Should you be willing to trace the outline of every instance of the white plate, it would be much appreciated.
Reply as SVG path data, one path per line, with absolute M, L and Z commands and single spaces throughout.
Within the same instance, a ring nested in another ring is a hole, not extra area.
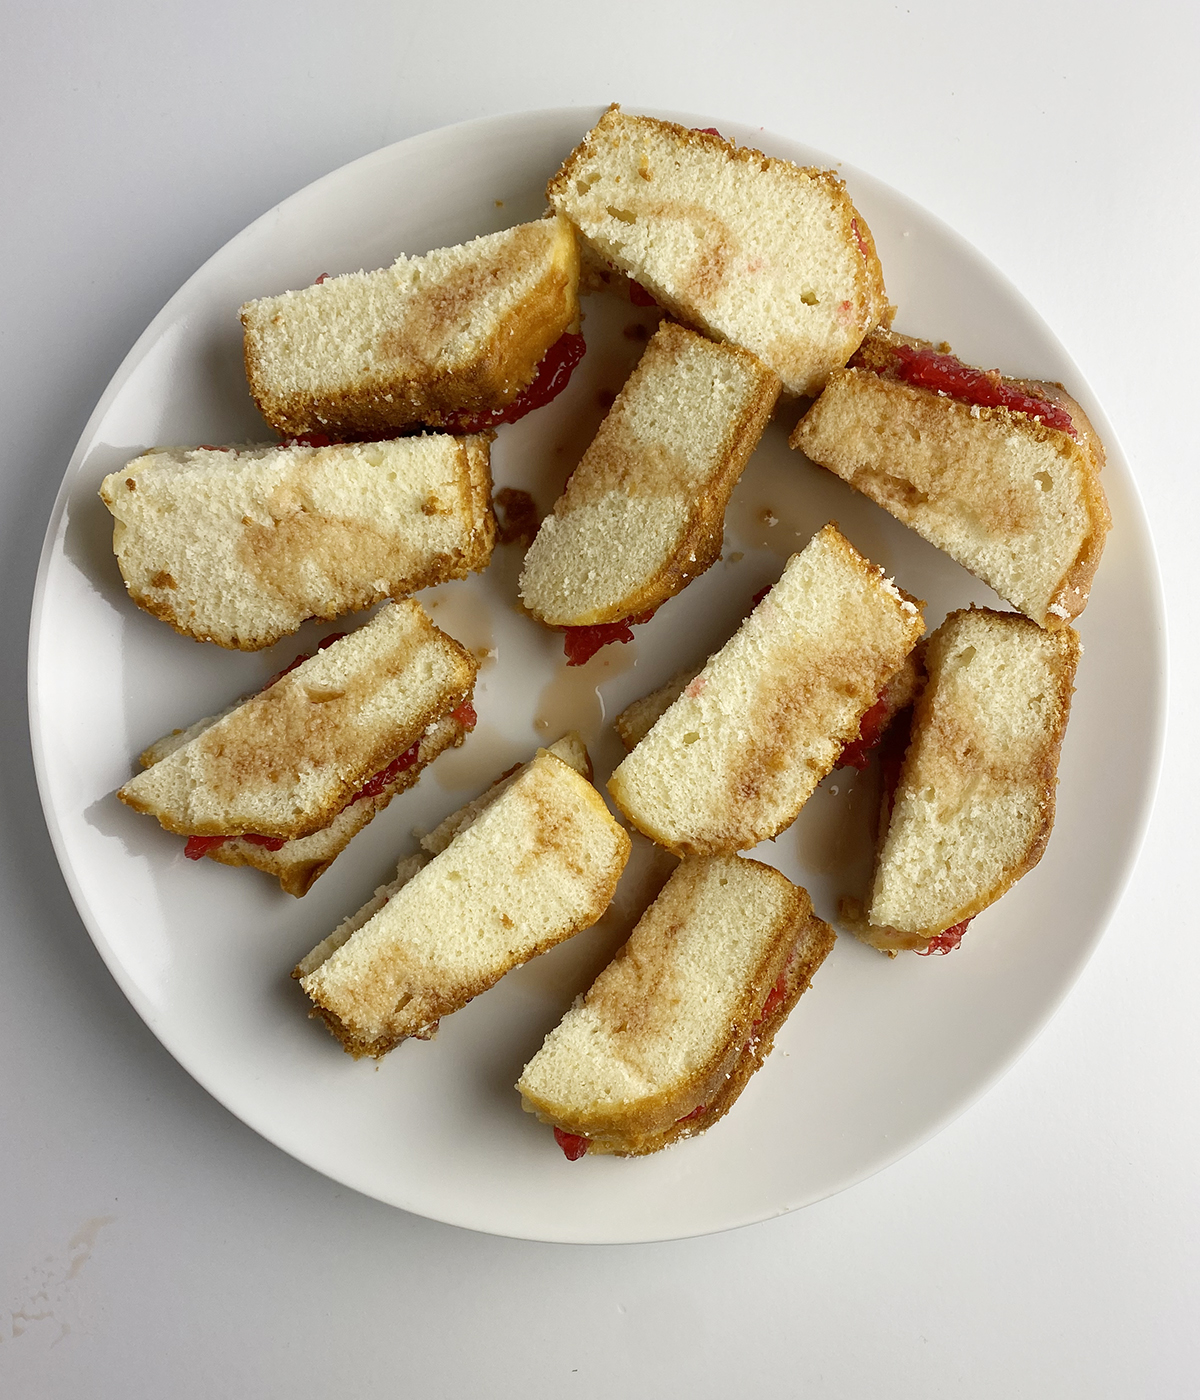
M 444 1024 L 436 1043 L 407 1042 L 378 1066 L 344 1056 L 287 974 L 295 961 L 370 895 L 414 838 L 520 758 L 573 724 L 586 732 L 602 783 L 619 755 L 604 718 L 721 643 L 786 557 L 829 518 L 911 592 L 927 599 L 931 628 L 952 607 L 996 600 L 984 586 L 848 488 L 786 449 L 794 407 L 769 429 L 733 499 L 723 559 L 623 647 L 610 648 L 581 671 L 564 670 L 559 640 L 514 612 L 519 549 L 502 547 L 486 576 L 429 592 L 436 620 L 470 646 L 496 648 L 477 686 L 478 731 L 363 833 L 301 902 L 259 873 L 184 860 L 181 843 L 112 797 L 146 743 L 253 688 L 321 634 L 313 625 L 267 652 L 246 656 L 187 641 L 128 603 L 110 548 L 111 522 L 96 494 L 100 479 L 150 444 L 267 439 L 244 386 L 237 307 L 244 300 L 466 239 L 540 214 L 545 181 L 599 113 L 581 108 L 486 119 L 423 135 L 364 158 L 300 192 L 233 239 L 182 288 L 139 340 L 104 395 L 72 458 L 47 532 L 32 621 L 30 690 L 34 751 L 49 829 L 81 916 L 124 993 L 174 1056 L 235 1114 L 298 1159 L 359 1190 L 425 1216 L 497 1233 L 555 1241 L 635 1241 L 695 1235 L 762 1219 L 817 1200 L 873 1173 L 936 1132 L 1002 1072 L 1044 1022 L 1090 955 L 1131 869 L 1147 817 L 1161 752 L 1165 664 L 1160 592 L 1144 517 L 1127 467 L 1101 411 L 1053 335 L 997 271 L 935 219 L 867 175 L 842 171 L 876 237 L 901 330 L 949 341 L 970 361 L 1068 384 L 1110 449 L 1104 480 L 1116 522 L 1081 630 L 1086 649 L 1061 767 L 1057 826 L 1042 865 L 974 923 L 961 949 L 950 957 L 887 959 L 844 936 L 730 1116 L 709 1134 L 648 1159 L 566 1161 L 511 1088 L 527 1058 L 623 936 L 649 852 L 643 843 L 620 895 L 625 911 L 513 974 Z M 588 353 L 568 391 L 552 406 L 501 432 L 492 455 L 497 483 L 528 487 L 547 508 L 601 418 L 600 390 L 616 390 L 641 347 L 624 329 L 652 318 L 609 297 L 586 302 Z M 871 781 L 844 769 L 825 782 L 792 828 L 758 854 L 807 886 L 822 915 L 865 878 Z M 807 165 L 831 162 L 800 143 L 715 119 L 725 135 Z

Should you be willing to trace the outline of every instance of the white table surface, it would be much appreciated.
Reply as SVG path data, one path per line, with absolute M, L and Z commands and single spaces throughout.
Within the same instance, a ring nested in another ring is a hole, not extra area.
M 1188 718 L 1199 679 L 1189 569 L 1200 504 L 1194 382 L 1200 122 L 1193 81 L 1200 36 L 1192 4 L 930 4 L 615 3 L 585 11 L 544 3 L 416 7 L 382 0 L 194 6 L 67 0 L 55 7 L 8 6 L 0 103 L 0 220 L 4 274 L 0 550 L 5 632 L 0 773 L 0 1396 L 90 1397 L 273 1395 L 686 1395 L 1166 1397 L 1195 1395 L 1200 1367 L 1200 950 L 1194 906 L 1196 753 Z M 25 723 L 25 637 L 38 549 L 61 474 L 92 406 L 131 344 L 176 287 L 234 232 L 292 191 L 360 154 L 426 129 L 494 112 L 605 101 L 717 113 L 795 136 L 891 183 L 949 222 L 1014 280 L 1061 338 L 1104 404 L 1133 467 L 1159 551 L 1170 615 L 1172 722 L 1160 795 L 1140 863 L 1098 952 L 1054 1019 L 1003 1081 L 940 1136 L 870 1181 L 800 1213 L 720 1236 L 662 1245 L 592 1248 L 515 1243 L 427 1222 L 356 1195 L 291 1160 L 232 1117 L 179 1069 L 133 1012 L 100 962 L 68 899 L 39 812 Z

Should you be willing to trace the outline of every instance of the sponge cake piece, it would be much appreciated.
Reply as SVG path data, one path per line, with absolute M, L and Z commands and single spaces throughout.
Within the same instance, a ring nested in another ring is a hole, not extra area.
M 389 268 L 334 277 L 304 289 L 250 302 L 241 307 L 246 369 L 252 395 L 266 419 L 282 434 L 320 433 L 343 438 L 387 437 L 414 424 L 443 425 L 461 414 L 474 414 L 509 403 L 531 382 L 546 351 L 578 320 L 578 255 L 574 232 L 565 220 L 552 217 L 413 258 L 402 256 Z
M 386 605 L 370 623 L 328 646 L 201 731 L 119 789 L 118 797 L 136 810 L 154 815 L 167 830 L 190 836 L 257 836 L 287 840 L 310 835 L 328 825 L 365 785 L 405 759 L 433 723 L 470 699 L 477 666 L 470 653 L 434 626 L 415 599 Z
M 314 971 L 323 963 L 377 912 L 435 856 L 441 854 L 459 832 L 465 829 L 528 769 L 529 764 L 522 764 L 504 774 L 481 795 L 457 810 L 420 839 L 421 850 L 400 858 L 394 878 L 376 889 L 373 898 L 353 915 L 347 917 L 333 932 L 298 963 L 292 974 L 297 979 Z M 592 765 L 586 748 L 577 732 L 572 731 L 547 747 L 546 752 L 566 763 L 590 782 L 592 778 Z
M 973 609 L 952 613 L 927 642 L 925 661 L 929 679 L 915 710 L 912 733 L 878 853 L 866 920 L 851 924 L 858 937 L 886 951 L 926 949 L 933 938 L 980 913 L 1040 861 L 1053 825 L 1058 758 L 1067 722 L 1080 645 L 1072 627 L 1048 632 L 1016 614 Z
M 614 104 L 567 160 L 546 191 L 553 207 L 568 217 L 601 257 L 634 279 L 676 318 L 711 337 L 747 348 L 779 375 L 787 395 L 816 395 L 833 369 L 844 365 L 867 332 L 891 315 L 871 233 L 834 172 L 800 167 L 730 143 L 715 135 L 646 117 L 627 115 Z
M 708 662 L 612 775 L 608 788 L 621 810 L 646 836 L 680 855 L 741 851 L 778 834 L 793 821 L 819 781 L 834 767 L 845 745 L 858 735 L 861 720 L 918 640 L 924 627 L 919 603 L 891 584 L 831 524 L 786 565 L 783 575 L 729 642 Z
M 628 941 L 527 1065 L 517 1086 L 526 1109 L 557 1128 L 556 1137 L 570 1158 L 591 1154 L 644 1155 L 706 1130 L 729 1110 L 752 1074 L 764 1063 L 776 1033 L 836 940 L 832 929 L 815 916 L 807 893 L 769 866 L 735 856 L 684 860 L 639 922 Z
M 990 585 L 1007 601 L 1043 627 L 1060 628 L 1084 609 L 1111 520 L 1100 480 L 1104 451 L 1082 408 L 1059 385 L 985 375 L 918 340 L 882 333 L 870 337 L 847 369 L 837 371 L 791 437 L 790 444 L 849 483 Z M 923 366 L 930 376 L 944 371 L 947 384 L 981 387 L 985 403 L 969 402 L 898 377 L 897 370 L 920 375 Z M 1026 403 L 1025 411 L 1004 405 Z
M 655 609 L 719 558 L 727 502 L 772 412 L 779 390 L 778 377 L 746 352 L 713 342 L 667 321 L 656 332 L 527 553 L 520 588 L 525 607 L 540 621 L 550 626 L 573 627 L 613 622 Z
M 310 617 L 328 619 L 481 570 L 490 559 L 495 536 L 487 435 L 459 438 L 438 434 L 365 444 L 153 450 L 104 479 L 100 494 L 114 518 L 114 549 L 132 601 L 186 635 L 247 651 L 270 646 Z
M 190 840 L 185 852 L 192 858 L 204 857 L 229 866 L 250 866 L 277 878 L 283 891 L 297 897 L 304 896 L 348 844 L 392 799 L 414 785 L 427 765 L 448 748 L 460 746 L 476 721 L 470 702 L 463 702 L 451 713 L 434 720 L 420 737 L 408 765 L 387 780 L 372 785 L 372 791 L 351 801 L 324 827 L 309 835 L 288 840 L 266 842 L 242 836 L 231 836 L 218 842 Z M 159 740 L 140 756 L 146 768 L 216 722 L 222 715 L 199 721 L 188 730 Z
M 594 923 L 608 906 L 630 851 L 630 841 L 589 782 L 560 759 L 543 750 L 512 783 L 324 961 L 299 977 L 318 1014 L 351 1055 L 380 1057 L 406 1037 L 419 1034 L 493 985 L 506 972 Z

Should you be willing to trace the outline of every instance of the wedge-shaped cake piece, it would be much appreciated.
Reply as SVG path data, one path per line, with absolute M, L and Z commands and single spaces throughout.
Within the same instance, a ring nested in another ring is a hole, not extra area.
M 190 836 L 184 850 L 189 859 L 207 858 L 229 866 L 251 866 L 277 878 L 284 891 L 297 897 L 303 896 L 355 836 L 398 795 L 414 785 L 427 765 L 448 748 L 460 746 L 477 721 L 473 707 L 468 699 L 446 715 L 433 721 L 405 754 L 372 780 L 325 826 L 310 835 L 287 840 L 253 835 L 224 837 Z M 158 741 L 141 755 L 142 766 L 148 767 L 215 723 L 222 715 L 199 721 L 187 730 Z
M 773 409 L 780 389 L 777 376 L 744 350 L 714 343 L 676 324 L 664 321 L 652 339 L 528 551 L 520 586 L 524 604 L 535 618 L 551 626 L 575 627 L 614 622 L 655 609 L 711 566 L 720 555 L 725 507 Z
M 508 971 L 594 923 L 606 910 L 629 854 L 630 840 L 590 783 L 568 763 L 544 750 L 431 861 L 420 869 L 338 947 L 314 968 L 312 955 L 301 964 L 301 983 L 319 1015 L 351 1054 L 380 1057 L 408 1036 L 427 1036 L 432 1025 L 490 987 Z
M 515 767 L 502 775 L 479 797 L 463 805 L 420 839 L 420 850 L 399 858 L 395 878 L 376 889 L 373 898 L 354 914 L 345 918 L 337 928 L 298 963 L 292 974 L 298 979 L 317 969 L 376 913 L 436 855 L 440 855 L 457 835 L 469 825 L 527 770 L 529 763 Z M 592 766 L 586 747 L 577 732 L 571 731 L 544 750 L 564 762 L 591 782 Z
M 1043 627 L 1060 628 L 1084 609 L 1111 521 L 1100 478 L 1104 450 L 1081 407 L 1058 384 L 1008 379 L 967 366 L 940 347 L 884 332 L 869 338 L 848 367 L 833 374 L 824 392 L 796 428 L 789 442 L 813 461 L 828 468 L 990 585 L 1000 596 Z
M 416 600 L 387 604 L 369 624 L 329 645 L 214 722 L 203 721 L 184 732 L 178 748 L 163 740 L 143 757 L 159 759 L 118 791 L 118 798 L 137 810 L 156 816 L 165 829 L 192 837 L 247 837 L 261 842 L 309 837 L 329 826 L 348 805 L 365 796 L 380 795 L 402 772 L 419 762 L 422 743 L 454 742 L 454 731 L 436 731 L 438 721 L 457 718 L 463 730 L 474 722 L 469 707 L 477 666 L 468 652 L 434 626 Z
M 871 233 L 834 172 L 801 167 L 728 142 L 717 135 L 623 112 L 613 105 L 566 161 L 546 192 L 554 208 L 569 217 L 600 256 L 635 280 L 675 317 L 712 337 L 747 348 L 779 375 L 787 395 L 818 394 L 830 371 L 845 364 L 866 333 L 891 315 Z
M 913 715 L 912 734 L 894 794 L 885 794 L 885 813 L 866 919 L 851 900 L 842 905 L 849 925 L 860 938 L 883 950 L 950 951 L 962 936 L 966 922 L 991 904 L 1040 861 L 1053 825 L 1059 754 L 1068 716 L 1080 646 L 1072 627 L 1048 632 L 1019 615 L 981 610 L 953 612 L 927 642 L 925 662 L 929 677 Z
M 389 268 L 334 277 L 304 289 L 250 302 L 241 307 L 246 368 L 252 395 L 267 420 L 283 434 L 324 433 L 339 437 L 384 437 L 418 422 L 436 427 L 510 403 L 532 381 L 545 354 L 578 319 L 578 253 L 574 232 L 565 220 L 551 217 L 417 257 L 402 256 Z
M 495 535 L 487 434 L 463 438 L 440 434 L 361 444 L 153 450 L 106 478 L 99 493 L 115 519 L 114 549 L 132 601 L 186 635 L 245 651 L 270 646 L 310 617 L 328 619 L 481 570 L 489 563 Z
M 860 556 L 833 525 L 827 525 L 786 567 L 781 577 L 725 646 L 706 664 L 613 774 L 608 787 L 619 807 L 642 833 L 679 854 L 713 854 L 747 849 L 788 827 L 822 778 L 833 769 L 845 745 L 857 737 L 861 720 L 919 639 L 923 629 L 921 605 L 884 578 L 881 571 Z
M 814 915 L 808 894 L 770 866 L 730 856 L 688 859 L 681 863 L 611 963 L 560 1023 L 525 1069 L 517 1087 L 526 1110 L 554 1126 L 558 1143 L 572 1161 L 586 1154 L 643 1155 L 702 1132 L 724 1116 L 771 1050 L 774 1037 L 835 942 L 833 930 Z

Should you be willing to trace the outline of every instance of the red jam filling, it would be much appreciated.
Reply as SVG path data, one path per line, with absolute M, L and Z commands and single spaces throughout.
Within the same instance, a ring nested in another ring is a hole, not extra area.
M 315 280 L 314 285 L 321 285 L 330 278 L 330 274 L 326 273 L 321 273 Z
M 193 835 L 188 837 L 184 852 L 187 859 L 194 860 L 199 860 L 226 841 L 228 837 L 224 835 L 209 836 Z
M 760 1027 L 778 1008 L 782 1003 L 786 994 L 786 973 L 780 975 L 768 994 L 761 1011 L 753 1024 L 754 1029 Z
M 703 1115 L 707 1110 L 707 1105 L 700 1105 L 689 1113 L 675 1121 L 678 1123 L 685 1123 L 696 1119 Z
M 476 434 L 504 423 L 514 423 L 532 411 L 548 404 L 565 389 L 587 348 L 583 336 L 567 332 L 547 352 L 538 367 L 536 377 L 513 401 L 504 406 L 475 413 L 463 413 L 452 416 L 443 426 L 443 430 L 458 434 Z
M 473 731 L 478 721 L 478 717 L 471 700 L 467 698 L 456 709 L 451 712 L 451 717 L 461 724 L 469 732 Z
M 934 954 L 946 954 L 958 948 L 971 920 L 968 918 L 932 937 L 924 949 L 915 950 L 919 956 L 928 956 Z
M 553 1132 L 556 1141 L 568 1160 L 576 1161 L 586 1154 L 588 1147 L 588 1138 L 570 1133 L 558 1127 L 554 1127 Z
M 564 632 L 564 650 L 568 666 L 579 666 L 584 664 L 605 646 L 616 642 L 627 643 L 633 640 L 632 626 L 644 624 L 652 618 L 655 610 L 651 609 L 616 622 L 579 627 L 566 628 Z
M 411 747 L 364 783 L 344 805 L 348 806 L 362 799 L 379 796 L 384 789 L 417 761 L 420 747 L 419 738 Z
M 867 767 L 870 753 L 880 741 L 886 728 L 888 716 L 887 702 L 882 695 L 862 717 L 858 736 L 844 747 L 838 766 L 852 766 L 861 771 Z
M 706 134 L 711 134 L 720 138 L 721 134 L 715 127 L 708 127 L 706 128 L 693 128 L 693 130 Z
M 1040 420 L 1048 426 L 1077 436 L 1070 415 L 1059 405 L 1034 396 L 1004 382 L 997 371 L 983 371 L 965 364 L 953 355 L 941 354 L 929 348 L 915 348 L 902 344 L 893 347 L 894 360 L 891 371 L 903 382 L 979 407 L 1002 407 Z
M 286 843 L 285 838 L 279 838 L 253 833 L 248 833 L 242 838 L 251 843 L 258 845 L 272 851 L 276 851 L 282 848 Z
M 754 595 L 751 601 L 751 612 L 769 593 L 774 585 L 768 584 Z

